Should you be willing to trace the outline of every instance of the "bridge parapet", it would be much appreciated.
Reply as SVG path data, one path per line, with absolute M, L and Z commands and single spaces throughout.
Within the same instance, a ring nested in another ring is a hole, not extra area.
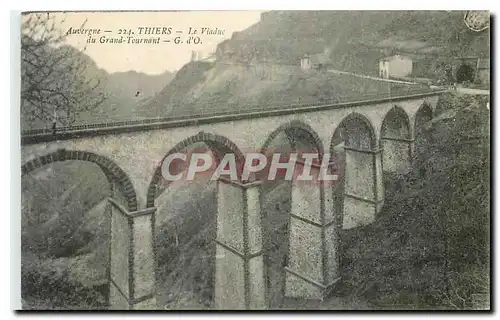
M 373 104 L 419 98 L 437 95 L 446 91 L 441 91 L 426 89 L 416 89 L 402 95 L 394 96 L 389 93 L 379 94 L 361 95 L 355 99 L 344 101 L 337 99 L 333 101 L 326 101 L 294 104 L 285 106 L 250 106 L 239 112 L 218 112 L 191 114 L 182 114 L 174 116 L 132 120 L 116 121 L 101 123 L 83 124 L 79 125 L 56 128 L 56 130 L 46 128 L 42 129 L 34 129 L 23 131 L 21 135 L 21 143 L 26 144 L 57 140 L 62 140 L 93 135 L 98 135 L 159 129 L 189 126 L 212 123 L 282 115 L 310 112 L 333 109 L 347 108 L 367 104 Z

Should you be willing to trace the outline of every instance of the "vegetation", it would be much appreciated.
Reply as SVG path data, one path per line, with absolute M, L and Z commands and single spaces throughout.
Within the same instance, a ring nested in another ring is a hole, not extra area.
M 457 63 L 454 58 L 468 56 L 489 57 L 489 32 L 472 33 L 463 22 L 463 11 L 400 11 L 388 13 L 383 11 L 270 11 L 262 14 L 261 21 L 243 31 L 234 33 L 232 38 L 217 45 L 217 63 L 196 62 L 185 65 L 176 76 L 172 83 L 150 100 L 145 109 L 153 116 L 197 115 L 275 106 L 329 102 L 358 98 L 363 95 L 405 92 L 412 88 L 377 81 L 336 74 L 326 71 L 333 69 L 377 76 L 379 59 L 384 56 L 399 53 L 410 55 L 414 60 L 414 76 L 426 79 L 425 84 L 431 79 L 442 84 L 451 84 L 457 81 L 452 66 Z M 300 69 L 300 59 L 306 54 L 323 63 L 326 68 L 305 72 Z
M 446 61 L 451 58 L 465 56 L 489 56 L 489 32 L 472 33 L 463 22 L 464 11 L 393 11 L 389 13 L 382 11 L 271 11 L 263 14 L 260 22 L 244 31 L 234 34 L 232 38 L 219 45 L 219 57 L 236 60 L 252 61 L 248 58 L 267 61 L 277 61 L 288 64 L 298 64 L 299 59 L 306 54 L 324 53 L 328 47 L 327 55 L 335 68 L 342 70 L 372 72 L 377 71 L 378 59 L 382 56 L 400 52 L 407 53 L 420 57 L 429 55 L 430 60 L 434 60 L 439 57 Z
M 100 88 L 102 80 L 98 77 L 90 78 L 84 76 L 89 66 L 90 62 L 74 48 L 63 45 L 66 35 L 59 30 L 58 23 L 52 13 L 29 13 L 22 16 L 21 39 L 21 113 L 26 116 L 31 122 L 54 123 L 58 125 L 68 125 L 74 122 L 78 113 L 98 108 L 104 101 L 106 97 Z
M 216 189 L 214 183 L 205 185 L 194 182 L 180 188 L 172 188 L 157 199 L 159 223 L 157 225 L 156 244 L 158 261 L 156 274 L 158 301 L 168 309 L 182 309 L 187 308 L 206 309 L 211 307 L 214 296 L 215 244 L 216 232 Z M 196 200 L 192 195 L 197 194 Z
M 85 52 L 65 44 L 67 36 L 60 30 L 60 26 L 64 21 L 62 13 L 28 13 L 22 16 L 21 37 L 21 129 L 51 128 L 55 120 L 57 127 L 75 124 L 137 119 L 146 116 L 147 112 L 142 107 L 155 95 L 170 82 L 174 75 L 169 70 L 155 76 L 133 71 L 125 72 L 109 73 L 99 67 Z
M 213 64 L 204 62 L 194 62 L 186 65 L 178 72 L 176 77 L 168 86 L 152 99 L 145 109 L 152 115 L 172 116 L 209 114 L 226 112 L 259 110 L 274 107 L 323 103 L 334 103 L 342 101 L 350 101 L 364 97 L 376 97 L 386 94 L 396 95 L 423 89 L 420 85 L 404 85 L 379 81 L 348 75 L 317 71 L 303 72 L 298 66 L 282 65 L 271 65 L 264 63 L 256 63 L 252 65 L 232 63 Z
M 485 108 L 486 100 L 479 98 L 463 97 L 450 94 L 439 101 L 444 114 L 431 122 L 421 139 L 425 139 L 425 148 L 419 151 L 412 170 L 408 175 L 389 178 L 386 182 L 386 202 L 378 220 L 368 227 L 345 232 L 343 239 L 344 253 L 343 265 L 346 277 L 342 293 L 352 297 L 365 297 L 375 308 L 460 309 L 479 308 L 472 304 L 473 294 L 489 294 L 489 266 L 490 260 L 489 243 L 490 213 L 489 112 Z
M 108 181 L 97 165 L 76 162 L 56 163 L 33 172 L 22 179 L 22 205 L 21 276 L 23 309 L 77 309 L 102 308 L 106 305 L 108 288 L 106 272 L 109 267 L 107 263 L 109 255 L 109 230 L 110 216 L 105 214 L 106 201 L 109 191 Z

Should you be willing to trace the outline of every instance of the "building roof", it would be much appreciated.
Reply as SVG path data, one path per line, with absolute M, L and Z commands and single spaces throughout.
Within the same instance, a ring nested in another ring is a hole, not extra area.
M 412 60 L 412 58 L 404 55 L 395 54 L 397 55 L 394 55 L 386 57 L 379 59 L 382 61 L 390 61 L 395 59 L 399 59 Z
M 332 60 L 328 57 L 324 55 L 326 54 L 322 53 L 317 53 L 313 54 L 306 54 L 300 59 L 309 59 L 312 64 L 323 64 L 328 63 Z

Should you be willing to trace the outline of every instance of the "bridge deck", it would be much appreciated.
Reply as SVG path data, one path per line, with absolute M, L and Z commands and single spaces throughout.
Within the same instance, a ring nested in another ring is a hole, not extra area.
M 61 140 L 65 140 L 90 136 L 113 134 L 149 130 L 153 130 L 178 127 L 199 125 L 203 124 L 257 118 L 277 116 L 300 113 L 313 112 L 323 110 L 344 108 L 363 105 L 382 103 L 392 101 L 405 100 L 413 98 L 417 99 L 424 97 L 438 95 L 447 90 L 438 90 L 426 89 L 424 90 L 415 90 L 408 94 L 396 96 L 392 96 L 389 94 L 366 95 L 352 101 L 317 104 L 282 106 L 270 106 L 255 108 L 248 108 L 239 112 L 231 112 L 182 115 L 171 117 L 162 117 L 136 120 L 118 121 L 70 126 L 57 128 L 55 134 L 52 129 L 35 129 L 22 132 L 21 137 L 21 144 L 30 144 L 48 141 Z

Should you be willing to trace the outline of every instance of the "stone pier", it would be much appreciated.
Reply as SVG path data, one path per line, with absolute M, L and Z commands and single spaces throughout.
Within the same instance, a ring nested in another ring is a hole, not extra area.
M 217 184 L 217 226 L 215 280 L 215 291 L 214 308 L 219 309 L 266 309 L 263 253 L 262 248 L 261 218 L 260 207 L 260 182 L 248 183 L 244 184 L 220 178 Z
M 289 259 L 286 268 L 286 276 L 285 293 L 286 297 L 317 299 L 323 299 L 340 279 L 339 248 L 339 223 L 340 212 L 336 212 L 331 184 L 337 181 L 293 181 L 292 186 L 292 199 L 290 225 Z M 312 171 L 318 173 L 319 167 L 313 166 Z
M 154 215 L 157 208 L 149 208 L 129 213 L 117 198 L 108 198 L 111 210 L 110 279 L 109 308 L 113 310 L 127 310 L 156 309 L 155 280 L 154 236 Z
M 367 150 L 345 147 L 346 156 L 345 171 L 345 190 L 344 205 L 343 228 L 346 229 L 367 225 L 374 221 L 384 202 L 384 189 L 382 177 L 382 149 L 371 150 Z

